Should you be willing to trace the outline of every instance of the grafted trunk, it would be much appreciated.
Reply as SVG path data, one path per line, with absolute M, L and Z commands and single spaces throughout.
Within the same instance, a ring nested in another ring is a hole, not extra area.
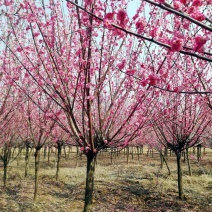
M 3 175 L 3 179 L 4 187 L 6 187 L 7 183 L 7 173 L 9 161 L 11 157 L 11 152 L 12 154 L 10 147 L 6 146 L 3 148 L 3 158 L 2 156 L 3 162 L 3 170 L 4 168 L 3 173 L 4 171 Z
M 48 150 L 48 167 L 50 164 L 50 159 L 51 147 L 49 145 Z
M 185 196 L 183 190 L 182 174 L 181 161 L 181 152 L 176 152 L 177 161 L 177 165 L 178 181 L 178 193 L 179 199 L 183 200 L 184 198 L 185 200 Z
M 26 178 L 28 174 L 29 164 L 29 158 L 30 154 L 29 150 L 29 146 L 26 146 L 25 160 L 25 176 Z
M 56 180 L 58 180 L 60 167 L 61 155 L 62 147 L 63 143 L 59 141 L 57 143 L 58 156 L 57 154 L 57 165 L 56 176 Z
M 38 179 L 39 165 L 39 158 L 40 160 L 39 156 L 40 152 L 39 150 L 41 149 L 36 149 L 35 153 L 34 157 L 35 155 L 35 181 L 34 196 L 34 200 L 35 202 L 37 198 L 38 188 Z
M 93 154 L 88 154 L 87 157 L 87 165 L 86 180 L 85 197 L 85 199 L 84 212 L 92 212 L 92 205 L 93 197 L 94 181 L 95 165 L 95 155 Z
M 188 148 L 186 148 L 186 156 L 188 167 L 189 176 L 192 176 L 192 172 L 190 162 L 188 155 L 189 155 Z
M 198 144 L 197 147 L 197 160 L 200 161 L 201 157 L 201 144 Z
M 7 183 L 7 172 L 8 164 L 6 160 L 4 160 L 4 172 L 3 177 L 4 187 L 6 187 Z

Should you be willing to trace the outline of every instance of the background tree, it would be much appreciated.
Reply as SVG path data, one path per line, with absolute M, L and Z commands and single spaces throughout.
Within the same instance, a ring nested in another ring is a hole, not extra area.
M 158 138 L 158 141 L 166 148 L 173 150 L 176 156 L 177 160 L 178 182 L 178 190 L 180 200 L 185 198 L 183 190 L 182 177 L 181 160 L 182 152 L 188 148 L 201 143 L 201 138 L 206 130 L 211 121 L 209 117 L 209 111 L 206 105 L 201 105 L 195 104 L 195 99 L 191 96 L 187 96 L 189 95 L 183 96 L 175 95 L 174 97 L 166 100 L 167 108 L 162 115 L 164 117 L 155 117 L 155 120 L 152 120 L 152 124 L 155 132 Z

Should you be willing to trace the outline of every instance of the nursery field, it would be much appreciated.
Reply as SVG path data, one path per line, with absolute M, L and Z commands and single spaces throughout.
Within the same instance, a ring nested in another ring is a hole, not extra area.
M 151 212 L 168 211 L 203 211 L 207 212 L 212 211 L 212 149 L 206 149 L 200 161 L 197 161 L 193 154 L 192 150 L 190 150 L 190 160 L 192 172 L 192 176 L 188 176 L 188 169 L 187 162 L 182 159 L 183 173 L 183 184 L 186 200 L 182 201 L 178 199 L 177 178 L 177 168 L 175 155 L 168 156 L 167 163 L 172 174 L 168 175 L 168 170 L 165 164 L 161 167 L 160 155 L 156 152 L 147 155 L 147 149 L 144 149 L 143 154 L 138 155 L 135 151 L 130 153 L 128 159 L 126 153 L 122 152 L 117 153 L 103 152 L 98 155 L 96 166 L 94 194 L 94 211 L 115 211 L 128 212 L 153 211 Z M 3 180 L 0 181 L 0 212 L 13 212 L 17 211 L 30 212 L 83 212 L 86 165 L 85 156 L 77 156 L 75 151 L 65 155 L 62 151 L 62 158 L 58 180 L 55 179 L 56 169 L 56 155 L 52 152 L 50 156 L 50 162 L 43 154 L 43 150 L 40 156 L 39 185 L 37 202 L 33 202 L 34 182 L 34 160 L 32 151 L 30 158 L 29 174 L 25 179 L 24 174 L 25 152 L 22 151 L 21 156 L 9 164 L 7 186 L 3 187 Z M 1 161 L 0 166 L 0 178 L 3 179 L 3 167 Z

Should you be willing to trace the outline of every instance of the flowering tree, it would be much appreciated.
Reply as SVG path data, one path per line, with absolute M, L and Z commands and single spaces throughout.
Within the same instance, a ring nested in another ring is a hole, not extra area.
M 7 86 L 7 79 L 6 81 L 3 75 L 0 84 L 0 147 L 2 151 L 0 153 L 0 160 L 3 162 L 4 172 L 3 178 L 4 186 L 6 186 L 7 178 L 7 169 L 8 165 L 12 160 L 12 149 L 17 141 L 19 137 L 21 124 L 20 126 L 20 119 L 17 115 L 16 112 L 20 105 L 19 106 L 19 102 L 17 99 L 17 94 L 13 88 L 12 86 Z M 13 159 L 16 158 L 15 156 Z
M 210 113 L 208 107 L 205 105 L 196 104 L 194 96 L 175 96 L 166 100 L 167 107 L 159 117 L 155 117 L 155 120 L 152 120 L 152 125 L 157 136 L 159 143 L 163 145 L 166 148 L 168 148 L 174 151 L 177 158 L 178 182 L 178 186 L 179 196 L 180 200 L 185 198 L 183 191 L 182 179 L 181 160 L 181 155 L 184 150 L 197 144 L 201 143 L 201 138 L 206 130 L 211 121 L 210 116 L 209 118 Z
M 193 5 L 182 1 L 179 8 L 175 3 L 170 5 L 164 1 L 141 1 L 131 18 L 125 9 L 131 6 L 129 1 L 102 1 L 98 0 L 70 1 L 63 2 L 58 0 L 40 1 L 25 0 L 18 2 L 1 0 L 2 10 L 1 25 L 5 26 L 0 36 L 0 40 L 5 48 L 2 52 L 2 56 L 5 60 L 5 65 L 15 67 L 16 73 L 13 69 L 7 70 L 7 76 L 26 94 L 27 83 L 33 83 L 34 93 L 40 93 L 49 101 L 54 102 L 61 110 L 67 121 L 57 119 L 57 124 L 66 131 L 87 157 L 87 172 L 84 211 L 91 211 L 95 164 L 94 161 L 98 152 L 104 148 L 111 147 L 125 147 L 134 139 L 139 136 L 139 131 L 148 121 L 147 117 L 149 109 L 157 100 L 158 94 L 154 92 L 154 88 L 177 93 L 199 93 L 203 95 L 207 94 L 211 91 L 203 90 L 198 70 L 204 70 L 204 79 L 210 80 L 209 72 L 212 68 L 208 65 L 212 59 L 209 51 L 211 44 L 211 34 L 210 20 L 204 17 L 209 14 L 211 1 L 204 3 L 197 3 Z M 57 111 L 52 111 L 50 116 L 54 121 L 58 115 Z

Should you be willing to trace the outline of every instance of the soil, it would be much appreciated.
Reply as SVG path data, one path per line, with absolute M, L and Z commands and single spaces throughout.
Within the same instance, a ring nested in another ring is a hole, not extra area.
M 177 186 L 176 160 L 174 155 L 168 158 L 169 167 L 171 171 L 171 175 L 169 175 L 164 163 L 162 170 L 160 167 L 160 159 L 159 154 L 155 153 L 152 155 L 131 153 L 127 164 L 127 156 L 122 152 L 118 154 L 113 153 L 111 158 L 111 152 L 105 152 L 99 155 L 97 159 L 95 182 L 93 209 L 94 212 L 114 211 L 127 212 L 158 212 L 185 211 L 190 212 L 201 211 L 208 212 L 212 211 L 212 151 L 208 148 L 207 155 L 199 162 L 194 159 L 191 160 L 191 164 L 193 175 L 188 177 L 188 172 L 187 163 L 183 163 L 183 173 L 184 191 L 187 199 L 183 201 L 178 199 Z M 30 212 L 79 212 L 83 211 L 84 198 L 86 162 L 84 156 L 76 156 L 76 152 L 71 152 L 68 156 L 63 153 L 59 175 L 59 181 L 55 180 L 56 166 L 56 156 L 53 152 L 49 162 L 42 154 L 40 159 L 39 184 L 38 198 L 36 202 L 33 202 L 34 183 L 34 168 L 33 155 L 31 153 L 29 174 L 25 179 L 24 175 L 24 151 L 21 156 L 18 162 L 15 160 L 9 165 L 7 186 L 4 188 L 2 180 L 0 183 L 0 212 L 13 212 L 17 211 Z M 3 167 L 1 166 L 0 170 L 1 172 L 0 177 L 3 178 Z

